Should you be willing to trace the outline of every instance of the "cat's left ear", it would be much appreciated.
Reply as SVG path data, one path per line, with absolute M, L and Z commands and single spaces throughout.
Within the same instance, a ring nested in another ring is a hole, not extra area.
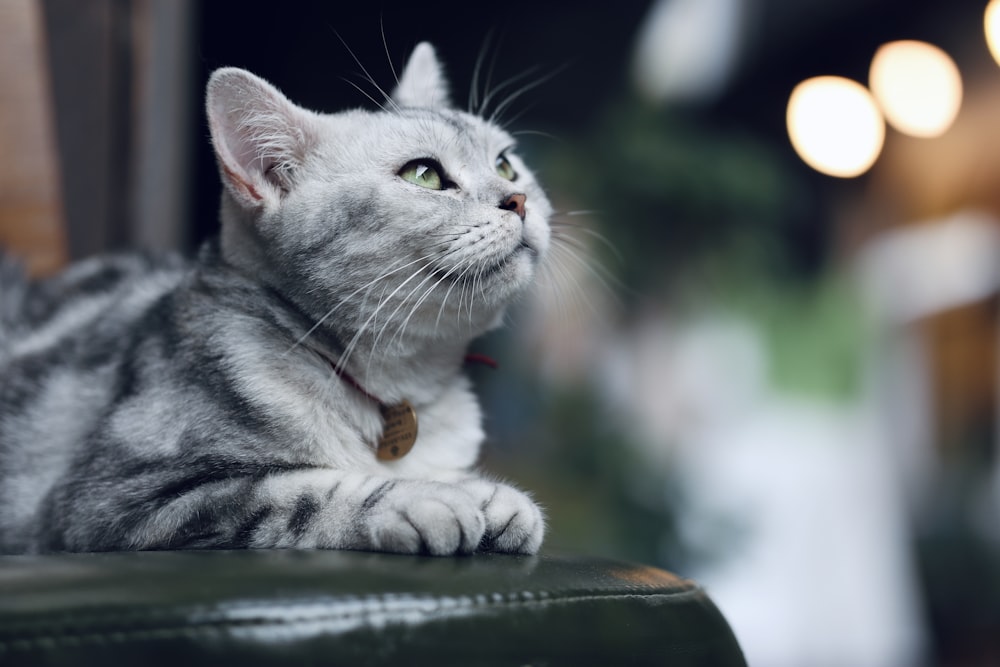
M 427 42 L 422 42 L 416 46 L 399 79 L 399 83 L 392 96 L 394 102 L 403 107 L 442 108 L 451 106 L 449 86 L 444 74 L 443 68 L 432 45 Z

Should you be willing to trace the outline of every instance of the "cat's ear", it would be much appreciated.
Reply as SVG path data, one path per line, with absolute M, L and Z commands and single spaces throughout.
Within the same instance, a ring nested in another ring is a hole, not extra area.
M 247 71 L 236 68 L 222 68 L 215 71 L 208 82 L 206 105 L 212 141 L 225 186 L 243 208 L 253 209 L 276 203 L 292 186 L 296 170 L 301 164 L 313 140 L 311 113 L 293 104 L 272 85 Z
M 432 45 L 426 42 L 422 42 L 417 45 L 405 67 L 392 97 L 397 104 L 404 107 L 417 107 L 432 108 L 449 107 L 451 103 L 448 83 L 444 75 L 443 68 Z

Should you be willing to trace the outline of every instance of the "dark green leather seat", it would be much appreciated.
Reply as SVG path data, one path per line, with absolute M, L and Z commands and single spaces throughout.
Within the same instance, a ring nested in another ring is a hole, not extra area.
M 460 558 L 411 557 L 355 552 L 291 551 L 245 551 L 241 552 L 159 552 L 0 557 L 0 665 L 171 665 L 182 667 L 201 665 L 526 665 L 745 665 L 742 654 L 724 618 L 698 585 L 657 569 L 601 559 L 545 555 L 537 557 L 482 555 Z

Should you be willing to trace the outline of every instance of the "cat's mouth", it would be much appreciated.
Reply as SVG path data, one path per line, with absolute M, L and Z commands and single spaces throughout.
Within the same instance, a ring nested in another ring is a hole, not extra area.
M 538 252 L 527 242 L 523 240 L 512 251 L 498 262 L 480 272 L 480 276 L 485 276 L 494 274 L 499 272 L 515 260 L 519 255 L 526 254 L 533 262 Z
M 434 268 L 432 272 L 434 276 L 450 282 L 459 283 L 465 283 L 480 282 L 502 272 L 521 255 L 527 255 L 533 263 L 538 255 L 537 250 L 525 240 L 521 240 L 519 244 L 509 253 L 494 263 L 482 268 L 457 271 L 453 268 L 446 269 L 441 267 Z

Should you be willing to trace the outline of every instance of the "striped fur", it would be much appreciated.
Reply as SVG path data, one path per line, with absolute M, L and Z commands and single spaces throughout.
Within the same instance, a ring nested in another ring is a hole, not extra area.
M 191 260 L 133 255 L 88 260 L 47 281 L 28 283 L 9 262 L 0 261 L 0 553 L 150 549 L 304 547 L 449 554 L 488 550 L 535 553 L 545 533 L 542 513 L 525 493 L 477 474 L 474 468 L 483 436 L 479 407 L 460 368 L 468 342 L 498 322 L 507 303 L 526 287 L 548 244 L 548 202 L 522 162 L 508 155 L 520 178 L 507 182 L 493 172 L 493 159 L 513 143 L 503 131 L 476 117 L 436 105 L 447 97 L 434 50 L 421 44 L 401 80 L 400 89 L 385 111 L 321 115 L 294 106 L 268 84 L 240 70 L 220 70 L 209 83 L 208 113 L 223 180 L 222 235 Z M 420 435 L 412 453 L 394 463 L 378 462 L 372 447 L 383 427 L 378 407 L 333 371 L 331 358 L 385 403 L 409 399 L 420 416 Z M 441 164 L 457 187 L 433 192 L 403 181 L 397 174 L 403 163 L 428 156 Z M 515 191 L 528 196 L 524 218 L 501 205 Z

